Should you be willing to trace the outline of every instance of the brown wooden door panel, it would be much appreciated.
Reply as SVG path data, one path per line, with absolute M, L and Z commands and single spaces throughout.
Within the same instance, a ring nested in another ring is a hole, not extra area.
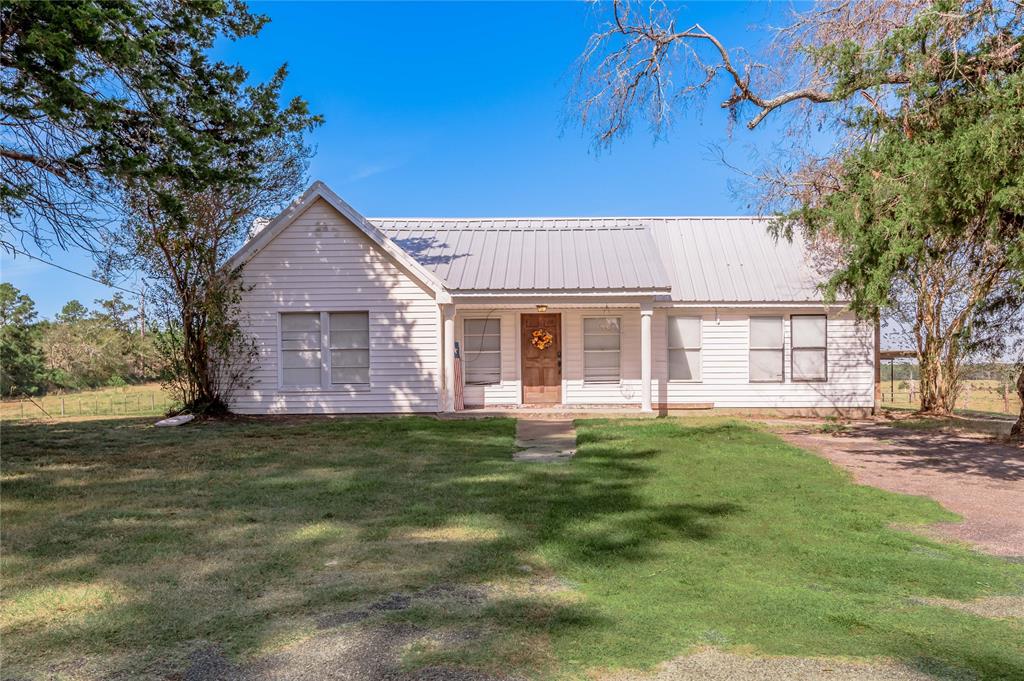
M 527 404 L 561 404 L 561 315 L 552 313 L 521 314 L 521 331 L 523 402 Z M 552 341 L 542 349 L 537 347 L 533 341 L 533 332 L 540 330 L 552 335 Z

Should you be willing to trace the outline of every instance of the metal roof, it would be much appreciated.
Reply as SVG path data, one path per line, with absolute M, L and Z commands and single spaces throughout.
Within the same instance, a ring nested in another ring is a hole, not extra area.
M 802 239 L 776 241 L 767 231 L 769 220 L 743 217 L 652 217 L 648 218 L 373 218 L 369 221 L 444 282 L 450 291 L 660 291 L 681 302 L 813 302 L 822 300 L 816 286 L 821 279 L 810 266 Z
M 373 219 L 373 223 L 399 246 L 444 281 L 449 290 L 467 292 L 514 291 L 624 291 L 669 293 L 671 281 L 660 259 L 650 231 L 643 225 L 614 220 L 581 219 Z
M 644 221 L 649 225 L 659 253 L 672 278 L 672 299 L 679 301 L 740 302 L 816 302 L 823 298 L 816 285 L 824 279 L 812 267 L 804 241 L 796 233 L 792 242 L 782 239 L 777 240 L 767 231 L 771 220 L 746 217 L 708 218 L 651 218 Z

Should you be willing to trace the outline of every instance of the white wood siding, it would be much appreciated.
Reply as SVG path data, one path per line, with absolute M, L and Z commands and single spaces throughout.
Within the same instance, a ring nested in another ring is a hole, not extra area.
M 243 294 L 243 323 L 256 342 L 259 356 L 251 387 L 232 396 L 232 408 L 239 413 L 346 413 L 438 411 L 439 335 L 438 309 L 432 294 L 363 233 L 321 199 L 303 213 L 244 267 L 244 280 L 253 289 Z M 284 390 L 279 387 L 278 358 L 278 319 L 281 312 L 365 310 L 369 312 L 370 336 L 370 389 L 326 389 Z
M 827 341 L 828 381 L 822 384 L 791 381 L 790 315 L 820 313 L 821 309 L 793 308 L 720 309 L 717 319 L 713 309 L 679 308 L 655 308 L 652 327 L 653 356 L 652 379 L 652 399 L 655 404 L 683 404 L 710 403 L 721 408 L 799 408 L 872 407 L 874 391 L 874 336 L 871 324 L 857 322 L 850 312 L 833 312 L 828 315 Z M 563 336 L 563 403 L 577 405 L 640 405 L 641 396 L 640 314 L 638 309 L 555 309 L 550 310 L 562 314 Z M 594 316 L 616 316 L 622 319 L 620 383 L 590 383 L 583 381 L 583 318 Z M 519 376 L 519 312 L 505 310 L 489 313 L 502 319 L 502 383 L 493 386 L 465 388 L 466 405 L 518 405 L 521 395 Z M 784 337 L 784 381 L 780 383 L 750 383 L 749 378 L 749 317 L 761 315 L 783 316 Z M 702 317 L 702 380 L 698 382 L 668 381 L 667 320 L 669 314 Z M 487 316 L 488 312 L 459 311 L 459 318 Z M 461 340 L 462 322 L 457 322 L 457 331 Z
M 797 408 L 872 407 L 874 398 L 874 333 L 871 324 L 857 322 L 851 313 L 829 313 L 827 325 L 827 359 L 828 381 L 823 383 L 791 381 L 791 314 L 814 314 L 822 311 L 784 309 L 720 310 L 717 321 L 713 310 L 679 308 L 674 310 L 656 309 L 653 322 L 655 394 L 653 400 L 661 404 L 712 403 L 718 408 Z M 784 335 L 784 381 L 780 383 L 749 383 L 749 316 L 782 315 Z M 668 381 L 666 317 L 671 314 L 702 317 L 702 381 L 697 383 Z
M 441 321 L 432 292 L 325 201 L 319 199 L 245 265 L 245 283 L 252 287 L 242 298 L 243 323 L 256 342 L 259 355 L 251 386 L 231 397 L 232 408 L 239 413 L 338 413 L 435 412 L 439 407 Z M 799 408 L 872 407 L 874 383 L 874 335 L 871 325 L 857 322 L 849 312 L 828 314 L 828 382 L 804 383 L 791 381 L 790 315 L 819 311 L 805 308 L 720 308 L 717 319 L 714 308 L 656 307 L 653 320 L 652 400 L 656 404 L 680 405 L 706 402 L 722 408 Z M 563 403 L 573 405 L 639 405 L 641 401 L 640 313 L 638 308 L 553 308 L 549 311 L 562 314 Z M 279 315 L 285 311 L 368 311 L 370 328 L 370 388 L 281 389 L 279 373 Z M 498 384 L 465 388 L 466 405 L 513 405 L 521 403 L 520 340 L 521 313 L 535 311 L 531 306 L 518 310 L 458 309 L 455 322 L 456 338 L 461 344 L 465 318 L 499 318 L 501 322 L 501 379 Z M 583 319 L 592 316 L 621 317 L 620 382 L 590 383 L 583 381 Z M 784 381 L 780 383 L 751 383 L 748 376 L 749 316 L 774 314 L 784 317 Z M 702 317 L 701 382 L 668 381 L 666 317 L 670 314 Z

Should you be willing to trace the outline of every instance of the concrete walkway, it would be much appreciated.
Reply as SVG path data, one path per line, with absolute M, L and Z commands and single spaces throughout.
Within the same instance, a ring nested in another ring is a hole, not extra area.
M 518 461 L 550 463 L 569 461 L 575 453 L 576 443 L 576 432 L 573 419 L 549 419 L 519 418 L 516 427 L 516 445 L 523 450 L 514 454 L 513 458 Z

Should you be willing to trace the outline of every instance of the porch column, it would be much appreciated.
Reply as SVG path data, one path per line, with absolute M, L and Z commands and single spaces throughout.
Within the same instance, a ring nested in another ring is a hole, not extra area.
M 650 304 L 641 304 L 640 312 L 641 317 L 641 407 L 643 411 L 648 412 L 652 411 L 652 326 L 653 309 Z
M 444 375 L 444 412 L 455 412 L 455 304 L 446 304 L 442 305 L 443 321 Z

